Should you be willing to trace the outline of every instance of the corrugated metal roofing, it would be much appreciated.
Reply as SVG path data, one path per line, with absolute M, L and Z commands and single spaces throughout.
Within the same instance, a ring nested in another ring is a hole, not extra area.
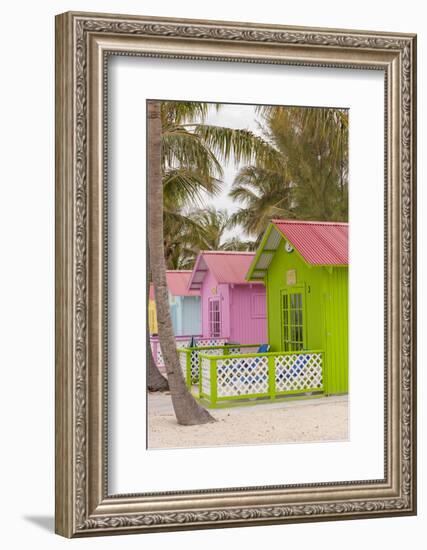
M 201 286 L 196 281 L 202 281 L 207 270 L 211 271 L 218 283 L 239 284 L 249 284 L 245 278 L 246 274 L 255 254 L 251 252 L 223 251 L 204 251 L 200 253 L 195 265 L 190 282 L 190 288 L 198 288 Z
M 192 272 L 191 270 L 167 270 L 166 273 L 167 285 L 170 293 L 174 296 L 196 296 L 200 295 L 200 292 L 196 290 L 189 290 L 188 286 Z M 150 284 L 150 299 L 154 299 L 154 291 L 153 284 Z
M 280 231 L 272 230 L 265 244 L 264 249 L 265 250 L 276 250 L 281 240 L 281 235 Z
M 348 223 L 338 222 L 325 222 L 282 220 L 271 220 L 274 225 L 293 246 L 297 250 L 307 263 L 314 265 L 348 265 Z

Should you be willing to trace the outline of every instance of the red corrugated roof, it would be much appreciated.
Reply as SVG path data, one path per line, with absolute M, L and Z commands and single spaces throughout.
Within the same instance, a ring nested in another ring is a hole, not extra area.
M 253 252 L 227 251 L 204 251 L 199 254 L 190 282 L 190 288 L 196 273 L 207 268 L 211 271 L 218 283 L 239 284 L 249 284 L 245 277 L 248 269 L 255 255 Z
M 166 270 L 167 285 L 170 293 L 174 296 L 196 296 L 200 295 L 200 292 L 196 290 L 189 290 L 188 286 L 192 271 L 190 270 Z M 150 299 L 154 299 L 154 288 L 152 282 L 150 285 Z
M 271 221 L 275 226 L 295 248 L 301 255 L 307 263 L 314 265 L 348 265 L 348 223 L 338 222 L 292 221 L 294 220 L 280 220 L 276 219 Z

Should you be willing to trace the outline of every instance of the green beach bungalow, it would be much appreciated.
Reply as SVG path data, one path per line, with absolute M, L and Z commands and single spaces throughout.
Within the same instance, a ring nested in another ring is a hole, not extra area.
M 325 394 L 348 393 L 348 223 L 283 220 L 277 219 L 270 222 L 255 256 L 250 265 L 246 278 L 250 282 L 263 282 L 266 288 L 268 332 L 268 341 L 271 352 L 297 352 L 315 350 L 323 350 L 323 390 Z

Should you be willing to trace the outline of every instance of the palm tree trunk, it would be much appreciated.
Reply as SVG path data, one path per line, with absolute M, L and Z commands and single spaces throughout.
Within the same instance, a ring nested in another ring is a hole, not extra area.
M 150 264 L 154 283 L 159 339 L 166 368 L 173 406 L 178 423 L 185 425 L 203 424 L 214 420 L 208 412 L 200 406 L 188 390 L 184 380 L 179 362 L 170 314 L 163 243 L 163 192 L 161 162 L 161 134 L 160 101 L 147 101 L 148 118 L 148 164 L 148 204 L 149 224 L 148 222 Z
M 159 391 L 161 392 L 169 390 L 169 385 L 167 379 L 162 375 L 154 361 L 148 338 L 147 338 L 149 350 L 148 351 L 147 379 L 147 390 L 154 392 Z
M 149 331 L 148 322 L 147 323 L 146 331 L 147 351 L 148 349 L 147 356 L 148 361 L 147 364 L 147 389 L 154 392 L 157 391 L 169 391 L 169 385 L 167 379 L 162 375 L 157 366 L 154 360 L 150 343 Z M 149 299 L 149 281 L 147 281 L 146 290 L 146 302 L 148 305 Z M 150 274 L 150 268 L 148 264 L 147 274 Z

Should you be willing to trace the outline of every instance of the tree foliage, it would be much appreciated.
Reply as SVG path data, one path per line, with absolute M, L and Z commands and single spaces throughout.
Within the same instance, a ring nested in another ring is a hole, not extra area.
M 275 107 L 259 107 L 258 112 L 262 121 L 261 125 L 265 139 L 271 149 L 270 153 L 256 158 L 254 163 L 242 167 L 234 181 L 230 196 L 243 206 L 232 216 L 232 223 L 239 224 L 251 235 L 259 239 L 270 219 L 277 217 L 311 220 L 348 221 L 348 114 L 346 110 L 327 108 Z
M 221 189 L 223 173 L 222 164 L 233 158 L 236 163 L 245 162 L 254 162 L 256 158 L 264 158 L 271 149 L 265 141 L 249 131 L 209 125 L 203 123 L 210 108 L 220 108 L 203 103 L 181 102 L 162 102 L 161 107 L 162 133 L 162 158 L 164 225 L 164 245 L 166 262 L 169 269 L 182 269 L 191 268 L 199 250 L 220 248 L 227 249 L 247 249 L 250 243 L 243 243 L 236 239 L 221 241 L 229 224 L 227 213 L 210 208 L 203 212 L 206 200 L 217 195 Z
M 166 263 L 169 269 L 187 269 L 192 267 L 199 250 L 244 250 L 255 249 L 269 221 L 275 218 L 311 220 L 348 221 L 348 112 L 342 109 L 263 106 L 257 108 L 262 136 L 256 135 L 251 131 L 204 124 L 210 109 L 221 106 L 189 102 L 161 102 L 162 130 L 162 164 L 164 203 L 164 243 Z M 241 207 L 230 216 L 223 210 L 208 206 L 223 188 L 223 165 L 231 160 L 240 168 L 229 195 Z M 227 230 L 239 227 L 250 239 L 227 238 Z

